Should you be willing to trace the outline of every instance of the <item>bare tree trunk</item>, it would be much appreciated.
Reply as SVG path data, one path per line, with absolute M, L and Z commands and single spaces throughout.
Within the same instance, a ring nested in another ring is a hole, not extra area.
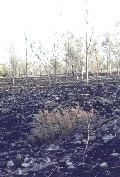
M 68 73 L 69 75 L 70 63 L 70 50 L 69 41 L 68 43 Z
M 107 52 L 107 73 L 109 76 L 109 57 Z
M 52 85 L 52 82 L 50 76 L 50 68 L 48 71 L 45 67 L 46 74 L 47 73 L 50 85 Z
M 118 63 L 117 74 L 119 77 L 120 73 L 120 58 L 119 56 Z
M 57 80 L 57 66 L 56 53 L 56 46 L 54 42 L 54 69 L 55 79 L 55 83 Z
M 99 64 L 98 57 L 96 57 L 97 65 L 97 77 L 98 79 L 99 71 Z
M 14 55 L 13 58 L 13 75 L 12 80 L 14 86 L 15 84 L 15 66 Z
M 55 79 L 55 83 L 57 80 L 57 64 L 56 57 L 55 58 L 54 69 Z
M 82 72 L 81 70 L 82 77 L 82 81 L 84 78 L 84 70 L 82 66 Z
M 41 78 L 41 63 L 39 66 L 39 71 L 40 73 L 39 72 Z
M 109 35 L 109 74 L 110 76 L 112 72 L 111 69 L 111 51 L 110 38 L 110 33 Z
M 110 34 L 108 32 L 108 47 L 107 60 L 107 69 L 108 75 L 111 75 L 111 52 L 110 39 Z
M 66 57 L 65 66 L 66 64 L 65 71 L 65 79 L 67 79 L 67 75 L 68 71 L 67 72 L 68 67 L 67 62 L 67 55 Z
M 120 74 L 119 75 L 120 70 L 119 72 L 119 67 L 117 67 L 117 76 L 119 76 Z
M 27 65 L 28 67 L 27 58 L 27 49 L 26 47 L 26 87 L 28 84 L 28 73 L 27 75 L 28 70 L 27 69 L 28 69 Z
M 26 71 L 26 87 L 28 84 L 28 65 L 27 60 L 28 56 L 27 47 L 27 37 L 25 33 L 25 39 L 26 49 L 25 47 L 26 55 L 26 64 L 25 69 L 26 67 L 25 71 L 26 69 L 25 73 Z
M 20 71 L 18 71 L 19 75 L 19 79 L 21 77 L 20 66 L 18 70 Z
M 87 39 L 88 41 L 87 37 L 88 38 L 87 34 L 88 36 L 87 32 L 88 18 L 87 4 L 87 0 L 86 1 L 86 83 L 90 82 L 89 81 L 88 74 L 88 42 Z

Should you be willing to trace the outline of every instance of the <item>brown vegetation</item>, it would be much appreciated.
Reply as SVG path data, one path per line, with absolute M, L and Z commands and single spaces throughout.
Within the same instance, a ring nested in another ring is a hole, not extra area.
M 40 109 L 39 113 L 34 116 L 33 122 L 32 137 L 31 135 L 33 142 L 38 141 L 51 140 L 55 140 L 56 138 L 60 139 L 68 134 L 77 128 L 81 125 L 85 124 L 91 120 L 94 116 L 93 113 L 88 113 L 84 111 L 78 106 L 79 107 L 73 108 L 64 108 L 62 109 L 58 107 L 53 109 L 51 112 L 48 112 L 48 110 L 41 111 Z

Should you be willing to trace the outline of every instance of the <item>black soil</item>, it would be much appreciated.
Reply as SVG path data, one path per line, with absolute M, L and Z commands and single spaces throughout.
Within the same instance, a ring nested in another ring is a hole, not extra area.
M 0 177 L 13 177 L 22 176 L 31 177 L 35 176 L 40 177 L 90 177 L 120 177 L 120 107 L 118 99 L 116 101 L 117 85 L 113 84 L 112 81 L 110 83 L 94 84 L 90 85 L 83 84 L 79 84 L 68 86 L 63 86 L 45 89 L 35 88 L 1 88 L 0 91 Z M 59 105 L 62 107 L 75 107 L 78 103 L 84 111 L 89 111 L 94 110 L 96 117 L 92 123 L 90 133 L 90 140 L 84 156 L 84 151 L 86 146 L 87 132 L 87 126 L 79 127 L 66 137 L 60 141 L 50 142 L 44 142 L 40 144 L 34 144 L 30 141 L 30 137 L 32 125 L 33 116 L 40 110 L 46 109 L 50 111 Z M 84 163 L 83 162 L 83 155 L 84 157 Z

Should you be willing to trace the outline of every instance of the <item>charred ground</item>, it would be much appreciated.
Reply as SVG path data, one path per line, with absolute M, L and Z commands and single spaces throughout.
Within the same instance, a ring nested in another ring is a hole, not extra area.
M 71 84 L 66 86 L 60 85 L 53 87 L 44 88 L 36 87 L 1 87 L 0 90 L 0 162 L 0 177 L 15 176 L 13 177 L 22 176 L 39 176 L 43 177 L 47 176 L 72 177 L 80 177 L 78 176 L 87 177 L 99 177 L 103 176 L 120 177 L 120 110 L 119 99 L 115 99 L 119 97 L 119 93 L 117 89 L 119 82 L 117 81 L 111 80 L 99 83 L 95 82 L 88 84 L 83 83 Z M 94 120 L 90 128 L 90 138 L 88 147 L 85 153 L 85 160 L 83 164 L 83 156 L 86 145 L 87 133 L 87 126 L 85 125 L 76 129 L 59 141 L 54 141 L 39 143 L 33 143 L 30 139 L 34 114 L 37 114 L 39 110 L 48 110 L 48 112 L 59 106 L 60 109 L 65 108 L 75 108 L 78 104 L 84 111 L 89 112 L 92 110 L 95 116 Z

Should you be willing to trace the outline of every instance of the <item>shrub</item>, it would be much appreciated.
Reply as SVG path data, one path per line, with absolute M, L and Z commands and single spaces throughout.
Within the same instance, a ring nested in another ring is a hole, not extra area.
M 32 131 L 32 135 L 31 137 L 32 141 L 36 142 L 37 141 L 50 140 L 54 140 L 57 138 L 61 138 L 67 135 L 72 131 L 82 125 L 87 121 L 92 119 L 94 115 L 92 114 L 94 113 L 88 113 L 84 111 L 78 106 L 75 108 L 63 108 L 63 109 L 59 107 L 55 108 L 50 112 L 48 112 L 48 110 L 41 111 L 41 110 L 34 116 L 32 126 L 33 126 Z

